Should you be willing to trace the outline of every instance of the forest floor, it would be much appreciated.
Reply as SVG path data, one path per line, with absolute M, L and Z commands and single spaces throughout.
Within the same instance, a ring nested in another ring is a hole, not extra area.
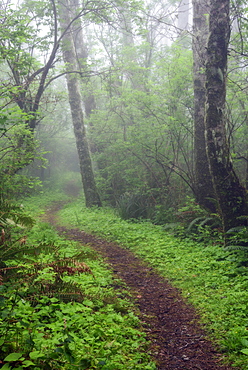
M 164 370 L 182 369 L 187 370 L 230 370 L 235 368 L 222 364 L 223 354 L 217 352 L 212 343 L 208 340 L 203 328 L 199 321 L 199 317 L 195 310 L 182 296 L 179 290 L 173 287 L 152 268 L 130 251 L 116 244 L 94 236 L 78 229 L 71 229 L 60 226 L 55 213 L 61 208 L 61 204 L 56 203 L 46 212 L 45 221 L 55 226 L 59 233 L 68 239 L 74 240 L 84 245 L 88 245 L 102 255 L 113 271 L 114 275 L 124 281 L 134 298 L 134 301 L 139 311 L 139 315 L 144 329 L 150 342 L 150 351 L 157 364 L 157 370 Z

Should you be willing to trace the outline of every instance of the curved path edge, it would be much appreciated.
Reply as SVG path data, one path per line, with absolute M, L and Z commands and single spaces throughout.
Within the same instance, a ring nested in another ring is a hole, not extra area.
M 199 322 L 199 317 L 194 309 L 181 295 L 178 289 L 174 287 L 165 279 L 157 274 L 155 270 L 130 251 L 116 244 L 94 236 L 78 229 L 70 229 L 65 227 L 59 226 L 55 219 L 56 212 L 60 207 L 57 205 L 48 210 L 45 217 L 58 231 L 62 235 L 68 239 L 77 241 L 83 245 L 88 245 L 102 255 L 110 266 L 117 277 L 123 280 L 132 293 L 140 313 L 140 317 L 144 329 L 151 344 L 150 348 L 152 355 L 157 363 L 157 370 L 234 370 L 234 367 L 223 364 L 224 355 L 218 352 L 207 338 L 203 328 Z

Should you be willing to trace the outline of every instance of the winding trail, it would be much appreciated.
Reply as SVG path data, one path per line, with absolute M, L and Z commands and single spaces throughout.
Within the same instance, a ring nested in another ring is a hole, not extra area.
M 234 370 L 232 366 L 223 365 L 223 354 L 218 353 L 213 344 L 208 341 L 203 329 L 199 323 L 199 318 L 193 307 L 182 298 L 179 291 L 168 283 L 165 279 L 160 276 L 148 265 L 130 251 L 115 244 L 76 229 L 70 229 L 60 226 L 56 217 L 56 213 L 62 205 L 57 203 L 52 206 L 47 212 L 45 217 L 46 221 L 54 225 L 59 232 L 68 239 L 75 240 L 84 245 L 88 245 L 102 255 L 110 266 L 117 277 L 122 279 L 130 289 L 140 313 L 141 320 L 148 339 L 151 343 L 151 352 L 156 362 L 158 370 Z

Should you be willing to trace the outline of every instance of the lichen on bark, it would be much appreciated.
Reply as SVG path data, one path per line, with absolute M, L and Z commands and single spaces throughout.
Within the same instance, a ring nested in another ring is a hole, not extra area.
M 229 0 L 211 0 L 210 7 L 210 32 L 207 47 L 206 80 L 207 97 L 206 104 L 206 115 L 205 119 L 207 143 L 207 151 L 214 188 L 218 202 L 219 213 L 221 215 L 224 231 L 241 224 L 244 222 L 241 216 L 248 215 L 247 195 L 246 191 L 242 186 L 234 170 L 230 156 L 228 143 L 226 133 L 226 118 L 225 114 L 226 94 L 226 84 L 227 64 L 228 46 L 230 34 Z
M 80 89 L 80 85 L 77 73 L 71 73 L 74 71 L 78 71 L 77 59 L 72 33 L 72 27 L 67 28 L 72 22 L 73 18 L 70 13 L 70 4 L 69 0 L 65 0 L 60 8 L 60 21 L 62 30 L 66 31 L 63 38 L 63 45 L 62 49 L 63 53 L 63 58 L 68 72 L 66 76 L 69 97 L 69 101 L 75 137 L 79 160 L 80 168 L 85 198 L 86 207 L 101 206 L 101 201 L 96 187 L 94 175 L 93 173 L 91 157 L 85 129 L 81 94 Z
M 208 15 L 210 7 L 210 1 L 193 0 L 193 42 L 192 42 L 194 62 L 194 66 L 193 70 L 194 74 L 194 148 L 195 170 L 195 179 L 194 190 L 197 202 L 203 207 L 212 212 L 216 212 L 216 199 L 210 172 L 206 149 L 205 134 L 205 116 L 206 88 L 205 84 L 206 82 L 205 66 L 206 58 L 206 47 L 209 29 L 208 20 Z

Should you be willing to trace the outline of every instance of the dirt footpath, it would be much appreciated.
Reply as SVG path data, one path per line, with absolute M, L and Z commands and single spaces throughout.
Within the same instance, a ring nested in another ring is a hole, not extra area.
M 69 229 L 57 225 L 55 216 L 58 205 L 51 208 L 46 215 L 46 221 L 52 223 L 66 238 L 77 241 L 83 245 L 87 244 L 102 255 L 110 266 L 117 277 L 122 279 L 131 290 L 140 313 L 140 317 L 148 339 L 151 343 L 151 352 L 156 362 L 158 370 L 178 370 L 182 369 L 187 370 L 234 370 L 233 367 L 223 365 L 221 360 L 225 357 L 216 351 L 214 347 L 206 338 L 203 330 L 198 321 L 198 317 L 193 307 L 184 301 L 179 291 L 170 285 L 166 280 L 162 278 L 150 267 L 130 251 L 115 244 L 86 233 L 77 229 Z

